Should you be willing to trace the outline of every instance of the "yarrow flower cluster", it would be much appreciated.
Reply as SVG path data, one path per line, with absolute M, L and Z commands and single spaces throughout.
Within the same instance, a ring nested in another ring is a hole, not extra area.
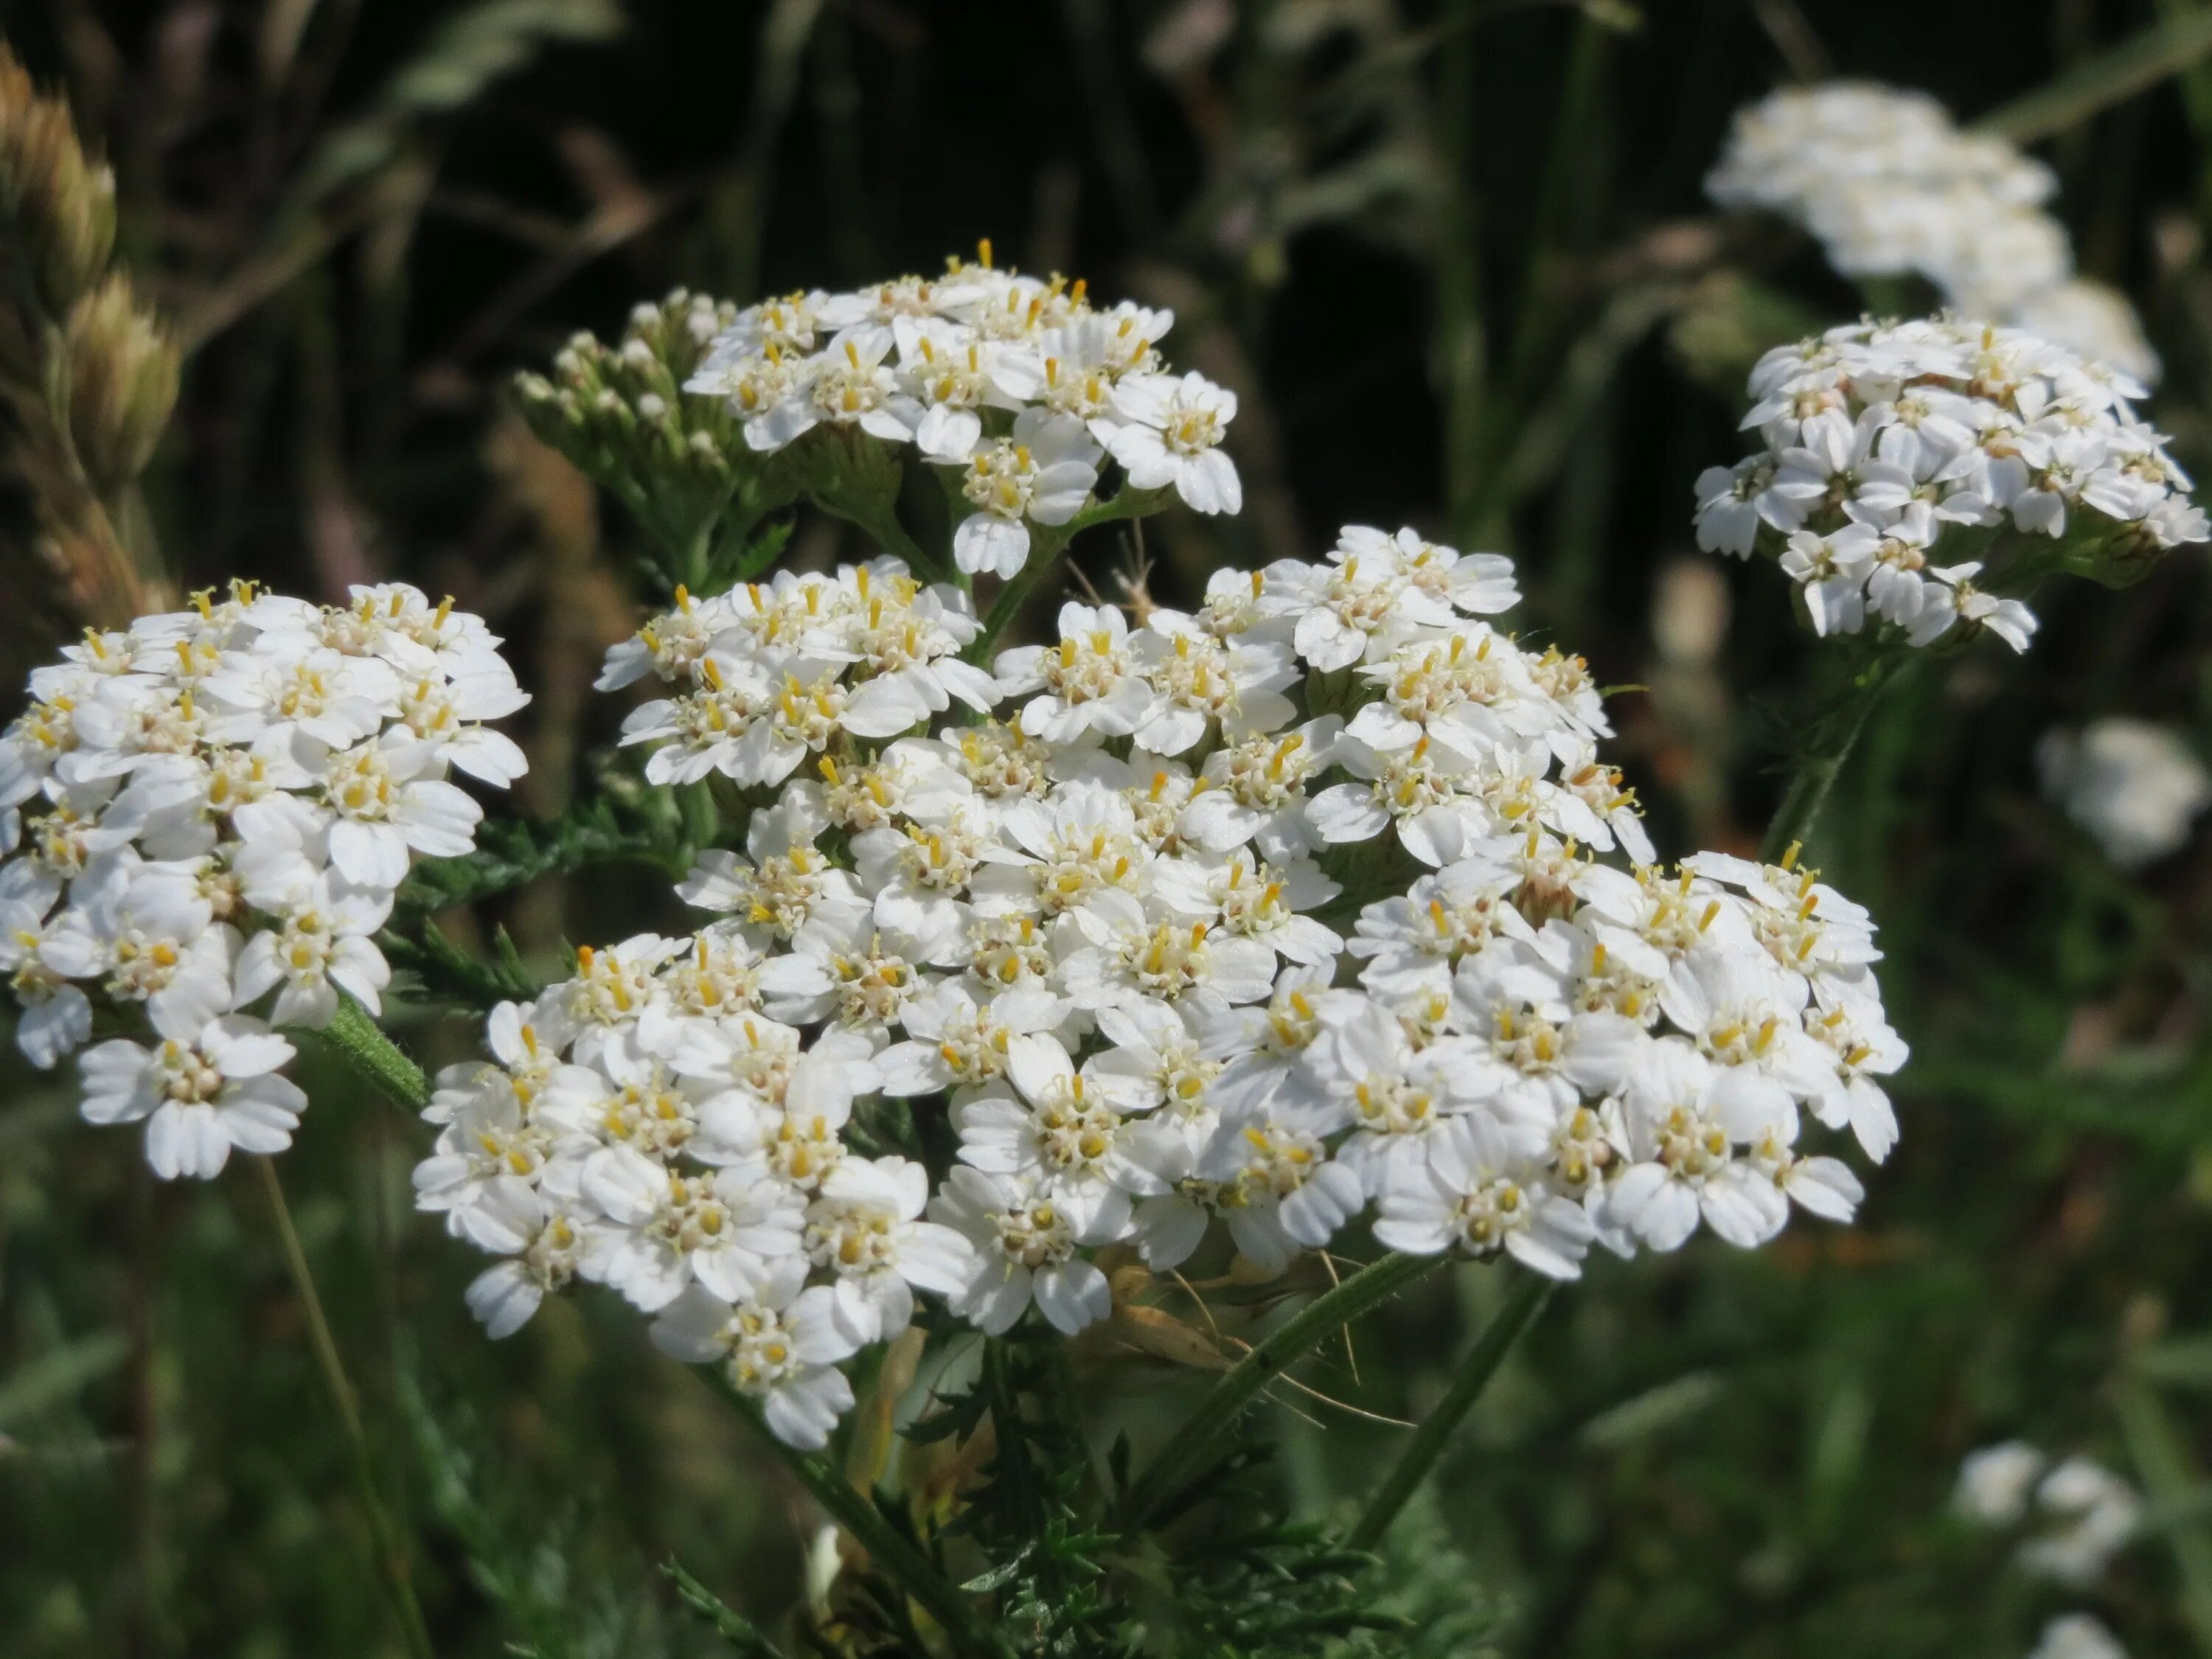
M 646 1314 L 669 1352 L 720 1366 L 793 1444 L 818 1446 L 853 1399 L 842 1362 L 907 1328 L 921 1291 L 988 1334 L 1036 1314 L 1071 1334 L 1113 1310 L 1103 1249 L 1166 1273 L 1218 1236 L 1264 1272 L 1327 1245 L 1364 1211 L 1390 1249 L 1496 1257 L 1570 1279 L 1589 1248 L 1675 1249 L 1702 1225 L 1747 1248 L 1778 1233 L 1796 1207 L 1848 1220 L 1862 1189 L 1844 1161 L 1808 1146 L 1807 1119 L 1882 1158 L 1897 1132 L 1881 1081 L 1905 1056 L 1881 1007 L 1870 919 L 1808 872 L 1708 854 L 1661 869 L 1620 776 L 1596 757 L 1609 725 L 1581 659 L 1524 646 L 1491 621 L 1517 598 L 1510 561 L 1355 526 L 1325 561 L 1217 573 L 1195 611 L 1065 605 L 1052 640 L 1000 653 L 988 672 L 962 659 L 976 625 L 957 590 L 921 585 L 892 558 L 679 601 L 611 653 L 603 685 L 659 682 L 628 729 L 659 780 L 720 775 L 760 792 L 743 848 L 705 853 L 679 891 L 719 919 L 686 939 L 646 934 L 580 955 L 574 976 L 491 1019 L 492 1060 L 447 1071 L 429 1110 L 440 1141 L 416 1175 L 420 1203 L 500 1261 L 469 1292 L 491 1332 L 505 1335 L 572 1278 L 611 1285 Z
M 484 726 L 527 702 L 482 620 L 404 585 L 355 587 L 349 605 L 323 608 L 241 584 L 120 631 L 93 631 L 30 678 L 31 707 L 0 738 L 0 958 L 21 1009 L 17 1043 L 35 1064 L 48 1068 L 88 1042 L 96 1001 L 126 1016 L 140 1034 L 100 1042 L 83 1055 L 84 1116 L 95 1123 L 145 1123 L 148 1160 L 161 1177 L 215 1176 L 234 1149 L 270 1153 L 287 1147 L 305 1097 L 278 1073 L 294 1049 L 270 1025 L 325 1026 L 349 994 L 374 1014 L 391 975 L 374 939 L 415 856 L 467 854 L 482 811 L 450 775 L 503 787 L 526 768 L 514 743 Z
M 1766 211 L 1794 221 L 1820 242 L 1832 266 L 1848 277 L 1917 275 L 1935 286 L 1943 304 L 1972 316 L 2026 327 L 2136 379 L 2155 380 L 2160 366 L 2127 300 L 2106 286 L 2074 277 L 2070 241 L 2063 225 L 2044 208 L 2057 188 L 2054 173 L 2000 137 L 1961 131 L 1940 102 L 1924 93 L 1869 82 L 1837 82 L 1809 88 L 1785 88 L 1738 112 L 1721 161 L 1705 180 L 1709 196 L 1724 208 Z
M 940 277 L 903 276 L 848 293 L 802 292 L 739 311 L 685 382 L 686 391 L 721 398 L 752 452 L 771 455 L 820 427 L 916 451 L 925 462 L 954 470 L 964 513 L 952 546 L 960 570 L 1012 577 L 1028 559 L 1033 526 L 1064 526 L 1082 509 L 1109 457 L 1135 490 L 1174 489 L 1186 505 L 1205 514 L 1238 512 L 1243 496 L 1236 467 L 1220 445 L 1238 404 L 1235 395 L 1195 373 L 1173 374 L 1158 349 L 1174 322 L 1173 312 L 1127 302 L 1097 307 L 1081 281 L 1044 280 L 994 266 L 988 241 L 976 262 L 951 259 Z
M 1734 466 L 1708 468 L 1696 482 L 1699 546 L 1745 557 L 1759 548 L 1773 553 L 1799 586 L 1811 625 L 1823 635 L 1887 625 L 1919 647 L 1954 631 L 1990 631 L 2024 651 L 2038 622 L 2026 605 L 1978 584 L 1995 532 L 2003 528 L 2051 546 L 2077 567 L 2124 570 L 2212 533 L 2163 437 L 2135 415 L 2139 384 L 2024 331 L 1940 318 L 1894 324 L 1860 322 L 1766 353 L 1752 372 L 1743 428 L 1758 432 L 1762 447 Z

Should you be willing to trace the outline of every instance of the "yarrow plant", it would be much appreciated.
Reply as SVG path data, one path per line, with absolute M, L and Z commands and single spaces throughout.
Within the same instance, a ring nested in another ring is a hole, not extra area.
M 295 1050 L 271 1025 L 326 1028 L 347 1005 L 374 1016 L 392 974 L 376 939 L 416 857 L 466 855 L 483 810 L 452 775 L 501 788 L 526 769 L 521 750 L 485 723 L 527 703 L 482 620 L 401 584 L 355 588 L 349 605 L 325 608 L 234 582 L 227 594 L 200 593 L 188 610 L 142 618 L 125 631 L 94 630 L 30 680 L 31 708 L 0 736 L 0 957 L 22 1008 L 16 1042 L 34 1064 L 49 1068 L 89 1041 L 97 1010 L 114 1015 L 122 1031 L 83 1054 L 84 1116 L 96 1124 L 144 1123 L 148 1160 L 161 1177 L 216 1176 L 233 1151 L 272 1153 L 288 1146 L 306 1097 L 280 1071 Z
M 1707 194 L 1722 207 L 1774 214 L 1798 224 L 1818 240 L 1836 271 L 1853 278 L 1917 276 L 1930 283 L 1942 302 L 1966 315 L 2023 327 L 2147 383 L 2158 378 L 2159 363 L 2127 299 L 2106 285 L 2075 276 L 2071 245 L 2063 224 L 2045 208 L 2057 189 L 2053 172 L 1999 136 L 1960 131 L 1941 103 L 1925 93 L 1870 82 L 1844 81 L 1781 90 L 1737 113 L 1723 158 L 1706 179 Z
M 1915 647 L 1987 630 L 2024 652 L 2038 623 L 2021 595 L 2045 574 L 2063 569 L 2116 584 L 2135 580 L 2172 547 L 2205 542 L 2212 528 L 2188 494 L 2191 482 L 2134 408 L 2144 388 L 2121 373 L 2021 331 L 1944 317 L 1905 323 L 1859 322 L 1766 353 L 1752 373 L 1743 428 L 1757 432 L 1761 447 L 1732 467 L 1711 467 L 1696 482 L 1698 544 L 1742 557 L 1766 552 L 1797 585 L 1807 620 L 1820 635 L 1875 632 Z
M 159 1170 L 213 1175 L 230 1149 L 281 1150 L 302 1105 L 277 1027 L 312 1027 L 428 1123 L 416 1203 L 485 1257 L 465 1298 L 492 1338 L 508 1337 L 578 1281 L 612 1291 L 751 1420 L 889 1581 L 961 1652 L 1008 1652 L 978 1605 L 993 1595 L 1043 1644 L 1106 1617 L 1091 1556 L 1204 1499 L 1237 1414 L 1282 1369 L 1424 1271 L 1472 1260 L 1511 1273 L 1504 1310 L 1346 1540 L 1371 1549 L 1546 1292 L 1593 1258 L 1679 1250 L 1700 1231 L 1754 1249 L 1802 1212 L 1848 1224 L 1901 1131 L 1886 1087 L 1908 1052 L 1882 1006 L 1875 921 L 1783 845 L 1663 860 L 1615 766 L 1605 697 L 1582 658 L 1515 632 L 1516 567 L 1403 529 L 1348 526 L 1323 556 L 1217 570 L 1177 609 L 1144 586 L 1032 605 L 1083 532 L 1173 509 L 1237 512 L 1233 394 L 1162 359 L 1170 313 L 998 267 L 985 248 L 939 276 L 735 307 L 683 293 L 636 310 L 617 345 L 580 337 L 516 392 L 532 428 L 629 505 L 650 543 L 648 611 L 597 679 L 625 704 L 609 797 L 551 824 L 489 826 L 456 777 L 500 787 L 522 772 L 520 750 L 487 726 L 525 702 L 480 620 L 394 586 L 326 609 L 243 587 L 72 648 L 0 750 L 11 859 L 0 871 L 26 1047 L 49 1065 L 88 1041 L 95 994 L 139 1029 L 83 1056 L 88 1116 L 146 1121 Z M 2206 531 L 2127 380 L 2029 336 L 1943 319 L 1849 327 L 1768 356 L 1752 388 L 1764 453 L 1699 482 L 1701 540 L 1782 559 L 1820 632 L 2030 634 L 2016 585 L 2058 565 L 2110 575 Z M 642 853 L 672 878 L 661 927 L 576 949 L 553 984 L 391 923 L 617 852 Z M 993 1568 L 962 1587 L 821 1455 L 892 1409 L 929 1346 L 973 1385 L 937 1388 L 912 1437 L 961 1437 L 991 1472 L 949 1503 Z M 1067 1383 L 1066 1342 L 1110 1323 L 1217 1375 L 1148 1467 L 1098 1478 Z M 424 1079 L 377 1029 L 393 947 L 483 1012 L 483 1055 Z M 1332 1628 L 1358 1629 L 1325 1538 L 1284 1534 L 1205 1570 L 1214 1608 L 1297 1592 Z M 1253 1342 L 1218 1336 L 1208 1290 L 1272 1283 L 1312 1298 Z M 775 568 L 802 503 L 856 526 L 871 547 L 834 568 Z
M 1581 659 L 1522 644 L 1497 621 L 1519 597 L 1510 560 L 1354 526 L 1325 559 L 1216 573 L 1194 611 L 1066 603 L 1044 642 L 1006 648 L 958 583 L 927 580 L 900 557 L 692 590 L 609 653 L 601 689 L 647 688 L 623 730 L 653 783 L 714 787 L 740 808 L 743 847 L 704 853 L 679 890 L 721 921 L 580 952 L 575 976 L 493 1015 L 491 1060 L 449 1069 L 428 1109 L 440 1142 L 416 1173 L 421 1204 L 500 1261 L 470 1292 L 495 1334 L 518 1328 L 547 1292 L 579 1278 L 615 1287 L 674 1354 L 715 1364 L 791 1444 L 820 1447 L 854 1396 L 839 1367 L 908 1328 L 923 1297 L 992 1336 L 1035 1318 L 1070 1335 L 1111 1313 L 1117 1261 L 1165 1275 L 1212 1248 L 1276 1275 L 1368 1216 L 1378 1243 L 1413 1255 L 1508 1256 L 1541 1276 L 1574 1278 L 1589 1248 L 1675 1249 L 1702 1225 L 1745 1248 L 1781 1231 L 1794 1207 L 1847 1221 L 1863 1193 L 1844 1161 L 1806 1142 L 1839 1131 L 1879 1159 L 1898 1133 L 1881 1081 L 1905 1053 L 1881 1012 L 1871 920 L 1808 872 L 1710 854 L 1662 866 L 1621 775 L 1599 757 L 1610 725 Z M 1234 471 L 1214 443 L 1234 401 L 1157 363 L 1164 313 L 1090 309 L 1082 288 L 954 261 L 944 278 L 779 301 L 736 314 L 684 382 L 736 422 L 750 452 L 865 444 L 957 471 L 949 568 L 1020 592 L 1043 550 L 1021 521 L 1072 523 L 1111 454 L 1125 473 L 1109 510 L 1167 485 L 1201 511 L 1235 507 Z

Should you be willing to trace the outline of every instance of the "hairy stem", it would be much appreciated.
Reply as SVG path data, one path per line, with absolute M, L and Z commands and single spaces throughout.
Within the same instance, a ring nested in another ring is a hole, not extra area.
M 1406 1504 L 1429 1474 L 1449 1439 L 1471 1409 L 1522 1331 L 1532 1322 L 1556 1287 L 1549 1278 L 1523 1271 L 1505 1303 L 1479 1336 L 1442 1399 L 1413 1433 L 1397 1461 L 1365 1508 L 1346 1541 L 1354 1550 L 1370 1550 L 1380 1542 Z
M 419 1111 L 430 1099 L 430 1087 L 423 1070 L 391 1041 L 360 1003 L 349 995 L 342 994 L 338 1010 L 328 1025 L 319 1033 L 325 1043 L 391 1101 L 403 1107 Z
M 1870 658 L 1853 676 L 1828 720 L 1821 723 L 1826 729 L 1802 757 L 1760 844 L 1760 859 L 1768 865 L 1781 862 L 1794 847 L 1809 839 L 1841 770 L 1855 748 L 1880 697 L 1906 661 L 1899 647 Z
M 958 1653 L 991 1659 L 1011 1659 L 1011 1649 L 980 1620 L 961 1593 L 917 1544 L 892 1527 L 866 1493 L 850 1483 L 824 1455 L 799 1452 L 781 1441 L 768 1425 L 758 1402 L 731 1386 L 718 1367 L 708 1372 L 718 1392 L 744 1418 L 774 1454 L 839 1525 L 865 1548 L 875 1566 L 892 1579 L 935 1620 Z
M 353 1389 L 336 1344 L 271 1158 L 259 1156 L 252 1160 L 258 1171 L 291 1280 L 308 1329 L 310 1345 L 348 1446 L 356 1488 L 370 1529 L 375 1568 L 390 1596 L 408 1651 L 414 1659 L 434 1659 L 434 1651 L 412 1587 L 409 1555 L 383 1502 L 373 1459 Z
M 1446 1257 L 1393 1254 L 1379 1258 L 1318 1297 L 1255 1346 L 1224 1374 L 1123 1496 L 1115 1519 L 1124 1529 L 1137 1530 L 1192 1478 L 1213 1463 L 1212 1443 L 1275 1376 L 1352 1321 L 1443 1264 Z

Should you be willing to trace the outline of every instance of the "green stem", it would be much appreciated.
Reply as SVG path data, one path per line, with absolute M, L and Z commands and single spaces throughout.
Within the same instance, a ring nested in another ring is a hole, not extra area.
M 1369 1551 L 1380 1542 L 1404 1506 L 1431 1471 L 1444 1447 L 1480 1396 L 1522 1332 L 1533 1322 L 1555 1288 L 1554 1280 L 1523 1270 L 1504 1305 L 1481 1333 L 1441 1400 L 1411 1436 L 1399 1458 L 1367 1505 L 1346 1541 L 1353 1550 Z
M 885 551 L 893 553 L 927 577 L 940 576 L 948 567 L 915 542 L 897 517 L 895 508 L 888 501 L 853 499 L 826 492 L 817 492 L 812 496 L 815 505 L 833 516 L 842 518 L 862 530 Z
M 713 847 L 720 834 L 721 817 L 712 787 L 706 780 L 689 785 L 678 786 L 676 792 L 685 836 L 694 848 Z
M 1370 1264 L 1315 1300 L 1257 1344 L 1218 1379 L 1212 1389 L 1127 1492 L 1116 1510 L 1116 1523 L 1127 1531 L 1139 1528 L 1182 1486 L 1212 1465 L 1211 1443 L 1274 1377 L 1293 1362 L 1361 1316 L 1440 1266 L 1446 1257 L 1390 1254 Z
M 1020 571 L 1001 586 L 980 633 L 963 654 L 969 662 L 985 663 L 1002 633 L 1015 622 L 1042 578 L 1058 565 L 1060 555 L 1078 533 L 1102 524 L 1146 517 L 1162 510 L 1173 497 L 1170 488 L 1141 490 L 1125 486 L 1110 498 L 1093 501 L 1062 526 L 1033 526 L 1031 555 Z
M 322 1041 L 392 1103 L 418 1111 L 429 1102 L 431 1090 L 424 1072 L 389 1039 L 358 1001 L 342 994 L 338 1010 L 328 1025 L 319 1031 Z
M 825 1456 L 799 1451 L 781 1441 L 768 1425 L 758 1402 L 733 1387 L 717 1366 L 708 1372 L 715 1389 L 755 1430 L 765 1444 L 831 1516 L 865 1548 L 874 1565 L 897 1582 L 909 1596 L 931 1614 L 959 1652 L 1000 1659 L 1012 1659 L 1007 1644 L 979 1620 L 959 1590 L 915 1543 L 890 1525 L 867 1494 L 849 1482 Z
M 1905 647 L 1896 647 L 1871 659 L 1853 678 L 1827 725 L 1829 736 L 1802 756 L 1759 847 L 1762 862 L 1777 864 L 1810 837 L 1841 770 L 1853 751 L 1881 694 L 1905 663 Z
M 413 1659 L 434 1659 L 434 1651 L 411 1584 L 409 1556 L 382 1501 L 373 1459 L 355 1396 L 333 1337 L 271 1158 L 254 1158 L 273 1217 L 285 1261 L 308 1329 L 310 1345 L 349 1448 L 354 1482 L 371 1531 L 375 1568 L 391 1597 L 406 1646 Z
M 1064 540 L 1048 544 L 1038 532 L 1034 532 L 1031 555 L 1021 570 L 1002 585 L 981 630 L 963 653 L 967 660 L 986 665 L 1001 635 L 1017 619 L 1036 586 L 1048 572 L 1058 566 Z
M 1103 500 L 1094 499 L 1060 529 L 1064 542 L 1084 531 L 1102 524 L 1150 516 L 1165 509 L 1176 498 L 1170 485 L 1150 489 L 1137 489 L 1126 484 L 1111 497 Z

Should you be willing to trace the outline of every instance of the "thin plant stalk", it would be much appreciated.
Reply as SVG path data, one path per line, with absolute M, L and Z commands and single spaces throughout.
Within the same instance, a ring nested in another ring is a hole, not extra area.
M 1217 1380 L 1212 1389 L 1127 1492 L 1117 1508 L 1117 1523 L 1132 1531 L 1142 1526 L 1189 1478 L 1210 1467 L 1214 1459 L 1213 1443 L 1267 1383 L 1291 1364 L 1357 1318 L 1439 1267 L 1447 1257 L 1393 1254 L 1377 1259 L 1321 1296 L 1259 1342 Z
M 757 1402 L 732 1386 L 717 1368 L 708 1374 L 718 1393 L 750 1424 L 763 1442 L 833 1519 L 866 1550 L 872 1562 L 931 1614 L 959 1652 L 996 1659 L 1012 1659 L 1007 1644 L 980 1620 L 960 1591 L 918 1546 L 891 1526 L 865 1492 L 853 1484 L 824 1455 L 803 1452 L 787 1444 L 770 1429 Z
M 1063 526 L 1031 526 L 1032 551 L 1021 570 L 1002 585 L 976 636 L 964 654 L 970 662 L 984 663 L 1006 629 L 1017 620 L 1039 582 L 1052 571 L 1063 568 L 1061 554 L 1075 536 L 1100 524 L 1142 518 L 1161 509 L 1171 496 L 1169 489 L 1139 490 L 1125 486 L 1112 497 L 1091 502 Z
M 294 1289 L 307 1325 L 311 1347 L 347 1444 L 356 1491 L 370 1528 L 375 1569 L 389 1595 L 411 1659 L 434 1659 L 434 1652 L 412 1585 L 407 1552 L 384 1504 L 356 1396 L 333 1337 L 272 1159 L 258 1156 L 253 1159 L 270 1206 Z
M 1352 1550 L 1370 1550 L 1379 1544 L 1407 1503 L 1427 1477 L 1447 1443 L 1483 1392 L 1520 1335 L 1534 1321 L 1556 1288 L 1554 1281 L 1540 1274 L 1522 1272 L 1506 1302 L 1482 1331 L 1442 1399 L 1413 1433 L 1391 1470 L 1368 1504 L 1346 1540 Z
M 1824 752 L 1806 757 L 1794 775 L 1759 845 L 1761 861 L 1771 865 L 1779 863 L 1811 835 L 1842 769 L 1854 750 L 1871 711 L 1873 698 L 1862 698 L 1840 740 Z
M 1899 647 L 1873 658 L 1853 678 L 1828 723 L 1829 735 L 1802 757 L 1760 843 L 1760 860 L 1770 865 L 1785 861 L 1792 849 L 1809 840 L 1841 771 L 1853 752 L 1881 695 L 1905 663 Z

